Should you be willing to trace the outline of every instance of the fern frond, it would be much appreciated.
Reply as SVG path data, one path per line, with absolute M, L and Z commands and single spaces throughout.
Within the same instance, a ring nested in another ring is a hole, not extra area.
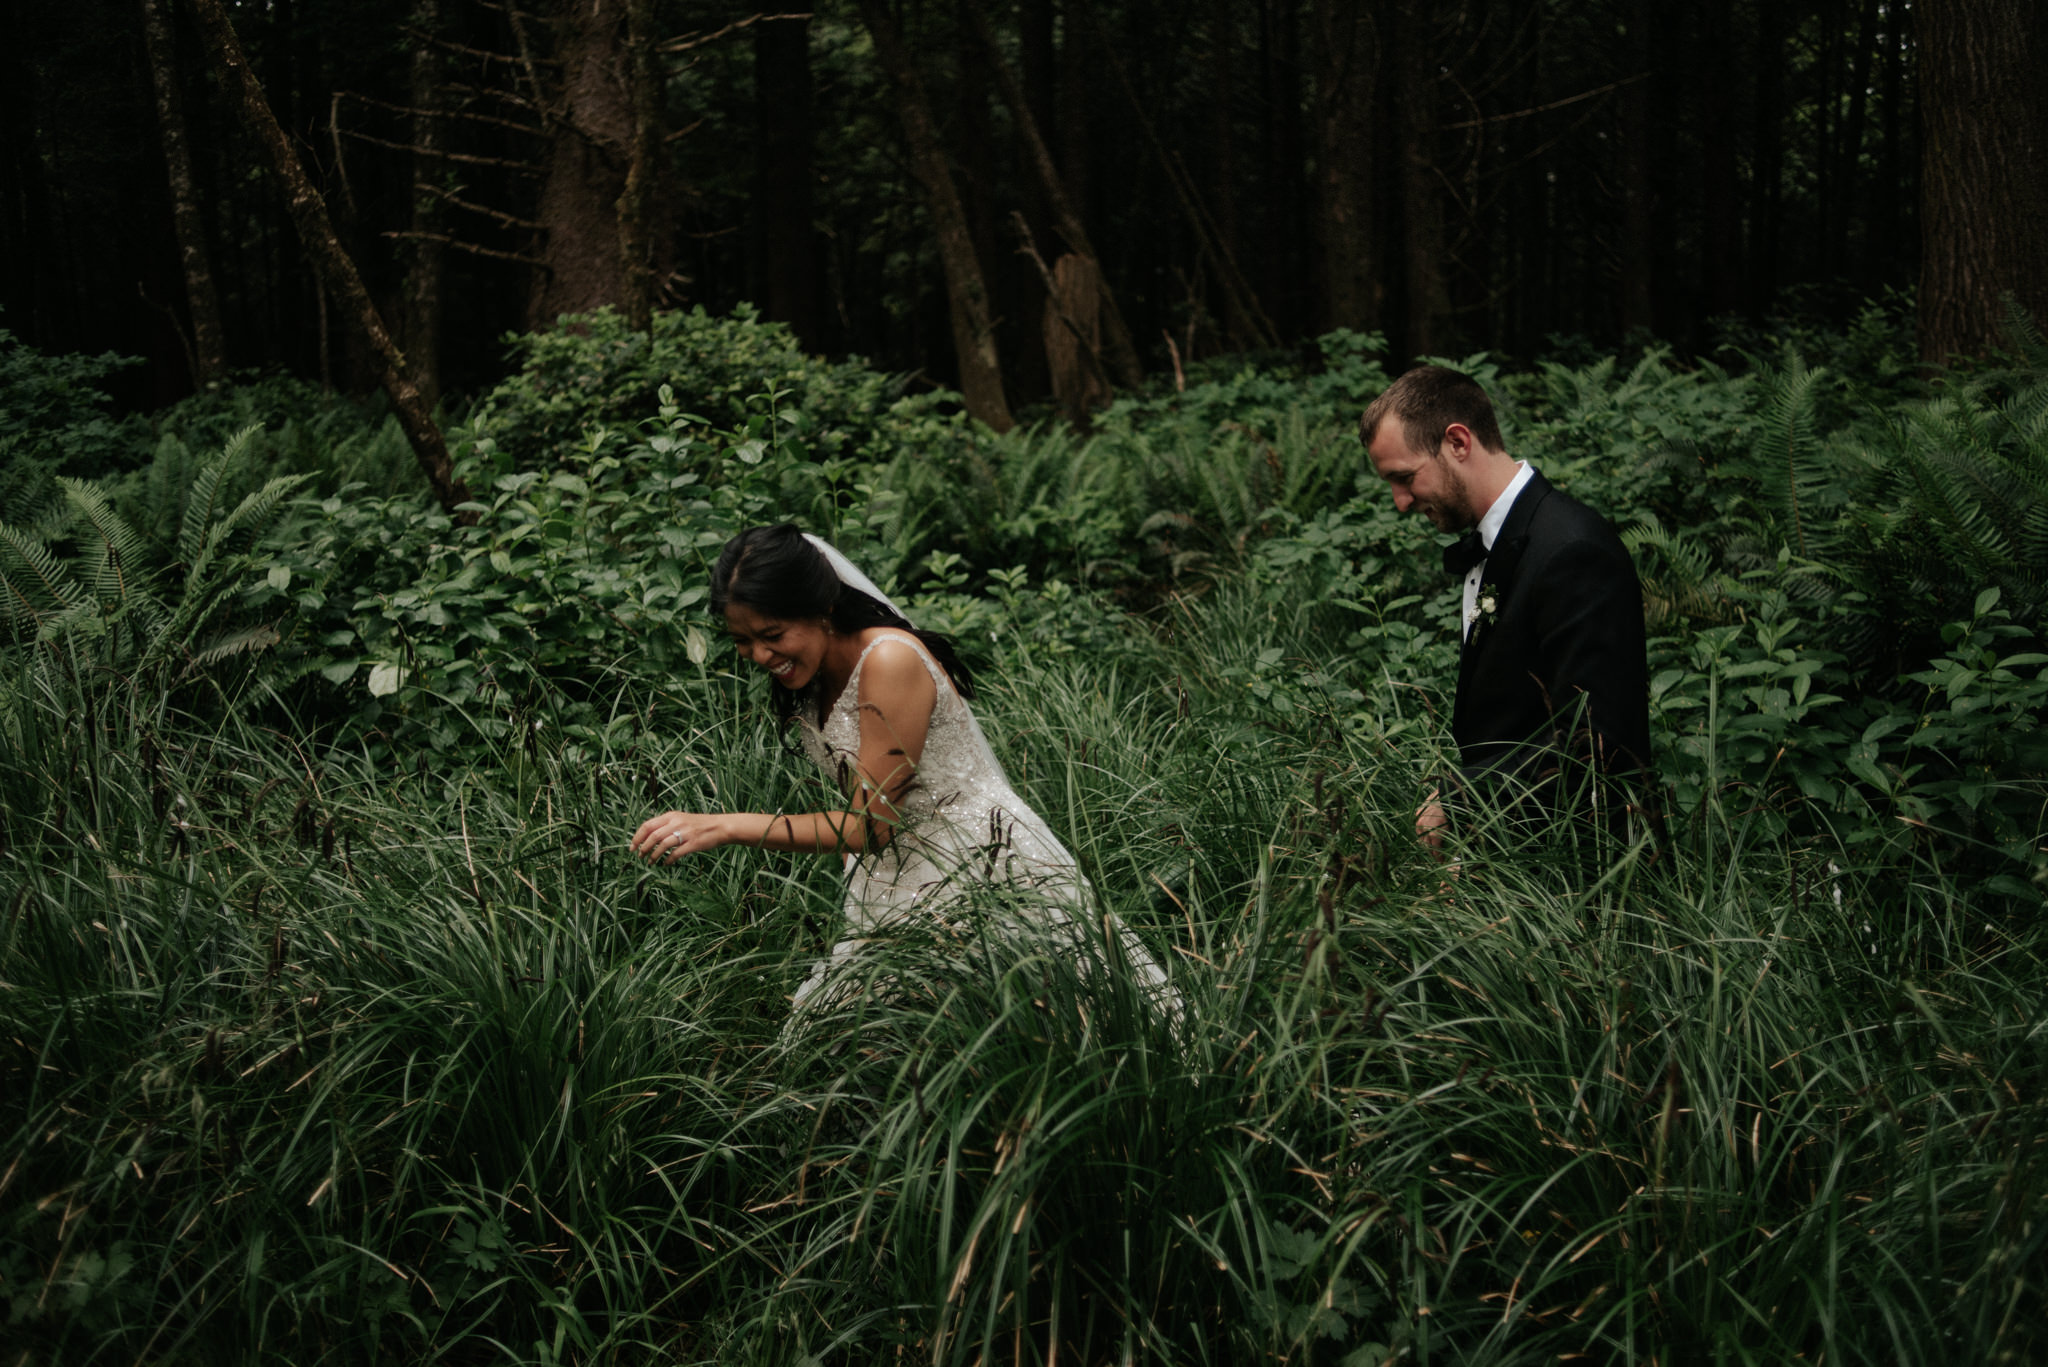
M 39 538 L 0 523 L 0 584 L 4 584 L 4 608 L 10 630 L 18 630 L 33 624 L 38 630 L 45 617 L 74 605 L 82 595 L 70 573 Z
M 1656 615 L 1718 622 L 1732 618 L 1732 581 L 1715 569 L 1707 552 L 1696 540 L 1666 529 L 1654 513 L 1645 512 L 1621 535 L 1624 544 L 1638 564 L 1646 603 Z
M 104 492 L 90 483 L 63 477 L 58 482 L 70 502 L 99 538 L 98 552 L 93 558 L 93 568 L 89 578 L 98 599 L 124 604 L 145 594 L 148 577 L 145 567 L 146 548 L 141 538 L 114 512 Z
M 265 624 L 216 635 L 192 654 L 182 677 L 187 677 L 200 670 L 236 655 L 257 652 L 279 644 L 282 638 L 274 626 Z
M 215 458 L 205 463 L 192 483 L 185 505 L 178 543 L 179 558 L 189 565 L 199 556 L 218 511 L 217 504 L 226 475 L 238 465 L 261 426 L 251 424 L 232 435 Z
M 1790 355 L 1785 368 L 1765 375 L 1764 429 L 1755 452 L 1761 485 L 1779 499 L 1792 527 L 1794 549 L 1803 558 L 1808 556 L 1807 532 L 1809 496 L 1819 481 L 1812 466 L 1820 444 L 1815 434 L 1815 390 L 1827 376 L 1826 368 L 1809 369 L 1797 354 Z
M 2004 311 L 2002 330 L 2010 342 L 2035 369 L 2048 369 L 2048 341 L 2028 310 L 2021 304 L 2017 295 L 2009 291 L 2001 294 Z
M 248 495 L 225 517 L 209 531 L 206 538 L 205 553 L 209 557 L 237 533 L 245 533 L 253 540 L 259 537 L 287 500 L 311 476 L 305 475 L 289 475 L 272 478 L 263 488 Z
M 87 597 L 68 605 L 61 611 L 44 618 L 36 639 L 44 643 L 60 640 L 75 634 L 94 637 L 106 635 L 108 618 L 99 602 Z

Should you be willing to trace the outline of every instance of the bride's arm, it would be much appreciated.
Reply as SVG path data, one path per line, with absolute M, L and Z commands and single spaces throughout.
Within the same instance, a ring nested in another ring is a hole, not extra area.
M 630 850 L 653 861 L 670 862 L 685 855 L 735 843 L 770 849 L 820 853 L 859 852 L 887 844 L 900 818 L 895 805 L 911 785 L 924 748 L 936 699 L 936 684 L 916 648 L 901 640 L 885 639 L 871 650 L 860 672 L 858 706 L 860 736 L 854 797 L 849 809 L 796 814 L 667 812 L 643 822 L 631 841 Z

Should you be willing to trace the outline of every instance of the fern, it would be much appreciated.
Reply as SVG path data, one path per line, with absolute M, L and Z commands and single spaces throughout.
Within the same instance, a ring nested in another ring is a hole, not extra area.
M 71 504 L 99 538 L 89 579 L 95 595 L 103 603 L 127 604 L 146 595 L 148 575 L 143 567 L 146 559 L 146 544 L 112 509 L 105 493 L 95 485 L 69 477 L 57 481 Z
M 216 635 L 192 654 L 183 675 L 188 676 L 205 667 L 240 654 L 251 653 L 277 645 L 281 638 L 275 626 L 269 623 Z
M 1782 471 L 1781 475 L 1760 480 L 1762 488 L 1782 496 L 1781 508 L 1791 523 L 1794 549 L 1801 558 L 1809 557 L 1807 504 L 1820 481 L 1814 468 L 1820 444 L 1815 434 L 1815 391 L 1828 374 L 1825 369 L 1809 369 L 1797 354 L 1790 356 L 1784 370 L 1766 373 L 1765 430 L 1753 454 L 1761 478 L 1765 471 Z
M 1623 535 L 1623 542 L 1638 562 L 1646 604 L 1656 616 L 1720 623 L 1733 620 L 1740 614 L 1735 604 L 1734 581 L 1714 568 L 1709 555 L 1696 538 L 1666 529 L 1654 513 L 1645 512 Z M 1644 551 L 1651 552 L 1654 558 L 1645 563 Z
M 2003 328 L 2007 338 L 2035 372 L 2048 368 L 2048 338 L 2044 336 L 2031 314 L 2020 302 L 2017 295 L 2011 292 L 2001 294 L 2005 312 Z
M 46 618 L 58 614 L 75 605 L 82 595 L 71 575 L 40 538 L 0 523 L 0 606 L 10 631 L 19 634 L 38 634 Z
M 189 566 L 197 560 L 206 544 L 207 532 L 215 517 L 223 483 L 230 469 L 239 464 L 260 427 L 252 425 L 242 429 L 229 438 L 218 457 L 202 465 L 186 496 L 177 549 L 180 557 Z

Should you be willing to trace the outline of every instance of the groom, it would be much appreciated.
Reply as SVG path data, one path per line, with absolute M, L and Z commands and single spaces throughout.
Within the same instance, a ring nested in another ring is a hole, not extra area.
M 1649 753 L 1646 652 L 1641 591 L 1630 556 L 1604 518 L 1550 485 L 1531 465 L 1507 455 L 1489 397 L 1474 380 L 1442 366 L 1424 366 L 1405 373 L 1364 411 L 1360 433 L 1378 475 L 1389 484 L 1398 511 L 1419 510 L 1441 531 L 1466 534 L 1443 553 L 1446 570 L 1463 580 L 1463 637 L 1452 729 L 1461 760 L 1448 791 L 1433 792 L 1417 816 L 1417 834 L 1434 849 L 1463 800 L 1484 796 L 1494 811 L 1517 809 L 1522 815 L 1574 813 L 1620 833 L 1627 811 L 1617 778 L 1647 769 Z

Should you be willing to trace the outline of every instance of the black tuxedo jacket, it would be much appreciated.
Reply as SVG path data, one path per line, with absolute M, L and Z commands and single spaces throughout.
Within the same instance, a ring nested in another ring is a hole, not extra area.
M 1641 590 L 1632 559 L 1604 518 L 1552 486 L 1537 472 L 1518 495 L 1482 570 L 1480 597 L 1494 602 L 1494 613 L 1480 612 L 1462 646 L 1453 724 L 1464 780 L 1508 798 L 1501 788 L 1553 788 L 1567 757 L 1589 762 L 1600 774 L 1617 775 L 1648 769 L 1650 756 L 1646 651 Z

